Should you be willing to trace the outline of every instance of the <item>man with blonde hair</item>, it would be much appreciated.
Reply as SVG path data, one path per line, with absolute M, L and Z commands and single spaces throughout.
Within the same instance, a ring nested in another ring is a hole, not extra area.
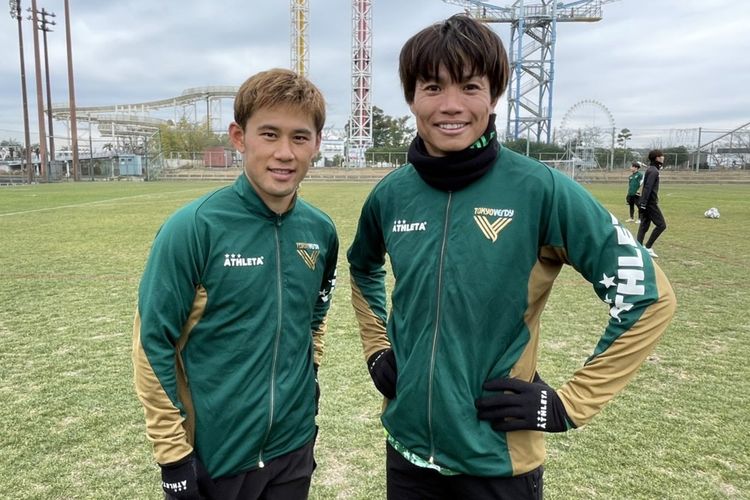
M 133 353 L 136 391 L 145 410 L 147 432 L 162 474 L 162 486 L 167 499 L 307 499 L 313 469 L 318 389 L 316 375 L 322 353 L 322 338 L 335 280 L 338 240 L 332 219 L 297 196 L 297 189 L 318 151 L 325 119 L 325 103 L 319 90 L 308 80 L 288 70 L 274 69 L 253 75 L 241 86 L 234 103 L 235 120 L 229 127 L 229 138 L 243 157 L 243 172 L 234 183 L 195 200 L 173 214 L 157 233 L 140 283 L 134 328 Z

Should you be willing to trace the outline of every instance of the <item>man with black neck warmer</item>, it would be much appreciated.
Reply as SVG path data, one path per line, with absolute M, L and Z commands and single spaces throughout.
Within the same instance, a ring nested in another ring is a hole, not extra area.
M 386 398 L 381 420 L 386 432 L 386 470 L 388 499 L 463 498 L 525 499 L 542 497 L 544 432 L 563 432 L 586 424 L 629 382 L 667 327 L 675 310 L 675 297 L 667 278 L 631 233 L 576 182 L 545 165 L 499 145 L 493 112 L 508 83 L 508 59 L 501 40 L 489 27 L 461 14 L 423 29 L 407 41 L 400 54 L 400 77 L 406 100 L 417 121 L 417 134 L 410 148 L 407 163 L 378 182 L 364 203 L 353 243 L 348 251 L 353 300 L 369 372 L 376 387 Z M 564 263 L 572 266 L 589 282 L 609 312 L 609 320 L 584 365 L 555 390 L 537 372 L 541 315 L 554 282 Z M 394 276 L 390 313 L 386 303 L 386 253 Z
M 652 247 L 660 235 L 666 230 L 667 226 L 664 218 L 658 203 L 659 180 L 660 170 L 663 166 L 664 156 L 660 150 L 656 149 L 649 152 L 648 156 L 650 165 L 646 171 L 644 176 L 642 194 L 639 201 L 640 224 L 637 236 L 638 243 L 643 243 L 646 234 L 653 221 L 654 227 L 645 246 L 650 255 L 655 258 L 658 257 Z

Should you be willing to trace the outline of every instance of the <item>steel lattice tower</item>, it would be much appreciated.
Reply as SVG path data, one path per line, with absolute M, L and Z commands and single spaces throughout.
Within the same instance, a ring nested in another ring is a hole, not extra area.
M 372 115 L 371 92 L 372 70 L 371 58 L 372 48 L 372 13 L 370 0 L 352 0 L 352 97 L 348 139 L 348 159 L 354 166 L 364 166 L 364 152 L 373 145 L 372 130 Z
M 595 22 L 602 19 L 602 4 L 615 0 L 584 0 L 564 2 L 552 0 L 538 0 L 533 6 L 523 0 L 516 0 L 507 8 L 476 0 L 442 0 L 447 3 L 463 6 L 468 15 L 487 23 L 511 23 L 511 40 L 508 48 L 511 72 L 508 93 L 508 112 L 506 133 L 509 139 L 533 138 L 537 142 L 550 142 L 553 104 L 554 58 L 556 38 L 556 26 L 558 22 Z
M 309 75 L 309 55 L 308 40 L 309 8 L 307 0 L 291 0 L 290 8 L 291 12 L 291 69 L 300 75 L 305 76 Z

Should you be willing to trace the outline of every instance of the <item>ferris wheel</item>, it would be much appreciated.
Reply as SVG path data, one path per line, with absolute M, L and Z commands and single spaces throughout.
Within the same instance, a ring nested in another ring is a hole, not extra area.
M 597 149 L 613 147 L 614 141 L 615 121 L 609 110 L 599 101 L 587 99 L 574 104 L 564 115 L 557 136 L 557 141 L 565 144 L 571 157 L 575 164 L 585 169 L 600 168 L 596 153 Z M 610 151 L 609 163 L 611 167 L 613 157 Z
M 560 139 L 566 143 L 573 141 L 584 143 L 592 147 L 606 147 L 615 129 L 615 120 L 607 107 L 597 100 L 587 99 L 578 102 L 568 109 L 562 119 L 558 134 Z

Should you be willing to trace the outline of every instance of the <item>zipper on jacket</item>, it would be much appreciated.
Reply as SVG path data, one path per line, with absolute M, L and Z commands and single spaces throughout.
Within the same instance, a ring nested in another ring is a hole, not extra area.
M 434 465 L 435 448 L 432 423 L 433 419 L 432 415 L 433 405 L 433 389 L 436 351 L 439 331 L 440 327 L 441 309 L 441 298 L 443 285 L 442 283 L 445 253 L 446 249 L 452 196 L 452 192 L 448 191 L 448 200 L 446 205 L 442 244 L 440 252 L 436 294 L 436 313 L 429 373 L 428 392 L 428 427 L 430 443 L 430 453 L 429 462 Z
M 282 272 L 279 230 L 281 220 L 278 216 L 274 226 L 274 232 L 276 247 L 277 279 L 277 298 L 278 302 L 277 315 L 277 324 L 272 361 L 272 367 L 270 385 L 270 397 L 268 423 L 265 435 L 260 447 L 258 461 L 258 467 L 262 469 L 265 465 L 263 459 L 263 450 L 270 435 L 275 411 L 275 398 L 276 370 L 282 323 Z

